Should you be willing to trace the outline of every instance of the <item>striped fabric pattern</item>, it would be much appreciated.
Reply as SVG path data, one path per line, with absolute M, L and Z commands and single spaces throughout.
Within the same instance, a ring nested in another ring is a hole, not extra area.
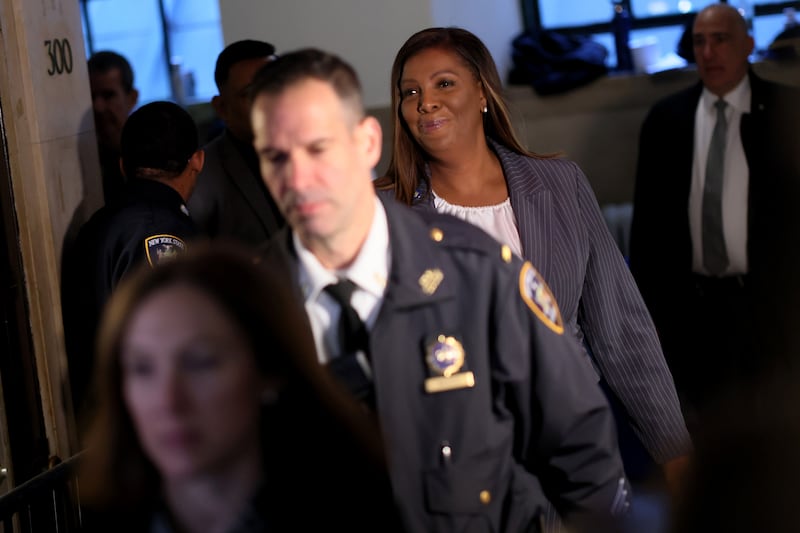
M 566 326 L 583 342 L 597 371 L 620 401 L 632 428 L 655 461 L 661 463 L 690 452 L 691 442 L 683 417 L 671 373 L 665 361 L 654 325 L 622 255 L 607 226 L 588 180 L 576 163 L 559 159 L 540 160 L 520 155 L 490 141 L 502 164 L 525 255 L 542 274 L 557 299 Z M 417 207 L 433 209 L 432 202 L 423 200 Z
M 499 145 L 495 145 L 507 179 L 509 191 L 526 257 L 539 269 L 557 298 L 564 319 L 589 349 L 594 363 L 624 407 L 632 427 L 655 461 L 661 463 L 689 452 L 691 445 L 672 377 L 663 355 L 654 325 L 622 255 L 607 226 L 588 180 L 576 163 L 559 159 L 539 160 L 517 155 Z

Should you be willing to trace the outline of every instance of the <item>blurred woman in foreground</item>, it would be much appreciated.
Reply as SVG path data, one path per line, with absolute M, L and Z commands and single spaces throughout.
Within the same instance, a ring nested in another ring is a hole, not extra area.
M 295 335 L 306 315 L 279 272 L 267 272 L 239 248 L 200 247 L 157 268 L 140 270 L 114 292 L 101 324 L 95 382 L 97 405 L 80 470 L 81 502 L 88 531 L 219 532 L 303 531 L 338 525 L 349 531 L 401 530 L 392 503 L 378 431 L 353 402 L 330 380 L 316 360 L 313 340 Z

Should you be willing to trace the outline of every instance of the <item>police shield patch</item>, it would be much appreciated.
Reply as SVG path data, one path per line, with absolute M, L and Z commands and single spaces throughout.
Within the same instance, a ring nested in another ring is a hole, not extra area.
M 183 240 L 172 235 L 163 234 L 147 237 L 144 241 L 146 256 L 149 264 L 153 266 L 172 259 L 185 250 L 186 246 Z
M 549 288 L 539 272 L 533 267 L 531 263 L 526 261 L 523 266 L 520 272 L 519 285 L 522 298 L 535 315 L 547 326 L 556 333 L 562 334 L 564 330 L 562 318 L 556 301 Z

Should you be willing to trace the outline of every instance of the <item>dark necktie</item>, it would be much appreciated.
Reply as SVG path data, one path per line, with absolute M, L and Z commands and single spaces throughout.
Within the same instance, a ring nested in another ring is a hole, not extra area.
M 341 308 L 341 312 L 338 327 L 339 353 L 329 361 L 328 367 L 337 378 L 361 401 L 371 406 L 373 402 L 373 390 L 372 381 L 355 355 L 361 350 L 369 360 L 369 348 L 367 329 L 350 302 L 352 295 L 356 288 L 355 284 L 347 279 L 343 279 L 336 283 L 326 286 L 324 290 L 335 299 Z
M 368 357 L 368 338 L 366 328 L 356 311 L 351 304 L 352 295 L 356 289 L 356 285 L 348 279 L 341 279 L 337 283 L 326 286 L 324 290 L 335 299 L 341 308 L 340 318 L 338 328 L 339 345 L 341 350 L 339 355 L 354 354 L 359 351 L 363 351 Z
M 719 275 L 725 271 L 729 262 L 724 237 L 722 218 L 722 200 L 725 148 L 727 133 L 727 125 L 725 114 L 726 102 L 721 99 L 715 102 L 716 112 L 716 122 L 709 145 L 702 205 L 702 230 L 703 264 L 710 275 Z

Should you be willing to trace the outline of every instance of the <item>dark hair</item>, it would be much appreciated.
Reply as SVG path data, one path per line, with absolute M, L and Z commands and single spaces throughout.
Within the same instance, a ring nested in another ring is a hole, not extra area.
M 508 107 L 502 95 L 502 83 L 492 56 L 481 40 L 469 31 L 455 27 L 435 27 L 419 31 L 408 38 L 396 55 L 391 72 L 391 92 L 393 148 L 386 177 L 376 180 L 376 187 L 386 189 L 394 188 L 397 200 L 410 205 L 419 182 L 427 180 L 425 169 L 427 154 L 412 136 L 400 110 L 401 101 L 400 82 L 406 62 L 412 57 L 427 49 L 438 48 L 453 52 L 461 58 L 465 65 L 482 85 L 485 92 L 488 110 L 484 120 L 485 134 L 514 152 L 533 157 L 546 157 L 529 152 L 519 141 L 513 128 Z
M 105 50 L 94 53 L 88 60 L 88 71 L 90 74 L 95 73 L 105 73 L 117 68 L 120 72 L 122 86 L 125 93 L 132 93 L 134 86 L 134 74 L 131 66 L 129 62 L 124 56 L 112 51 Z
M 232 67 L 241 61 L 260 58 L 267 58 L 275 54 L 275 48 L 272 44 L 262 41 L 246 39 L 234 42 L 225 47 L 218 57 L 215 65 L 214 78 L 218 90 L 222 90 L 222 88 L 227 81 Z
M 251 87 L 251 100 L 263 93 L 274 95 L 280 93 L 291 85 L 307 79 L 315 79 L 329 83 L 342 101 L 359 117 L 364 116 L 364 109 L 361 92 L 361 85 L 358 77 L 353 67 L 337 56 L 314 48 L 306 48 L 283 55 L 261 67 L 254 77 Z
M 248 256 L 210 248 L 199 248 L 156 268 L 141 267 L 120 283 L 112 295 L 100 324 L 97 347 L 97 356 L 90 407 L 94 410 L 88 438 L 88 447 L 92 456 L 85 461 L 86 474 L 81 489 L 88 501 L 97 506 L 132 508 L 151 498 L 159 485 L 159 475 L 141 447 L 123 396 L 123 375 L 120 355 L 123 339 L 133 314 L 149 296 L 165 288 L 179 284 L 186 284 L 199 289 L 213 298 L 241 328 L 255 354 L 284 353 L 276 345 L 276 323 L 265 318 L 275 314 L 267 308 L 278 303 L 279 287 L 266 283 Z M 278 364 L 265 357 L 258 357 L 259 368 L 266 373 L 266 364 Z
M 361 467 L 372 465 L 382 471 L 385 467 L 379 435 L 375 427 L 365 425 L 363 414 L 318 362 L 312 336 L 306 333 L 305 311 L 289 280 L 291 275 L 276 265 L 266 266 L 256 261 L 251 252 L 236 243 L 197 242 L 188 251 L 169 262 L 152 269 L 144 264 L 122 281 L 112 295 L 100 324 L 91 403 L 91 423 L 85 436 L 86 451 L 81 464 L 81 499 L 92 509 L 142 514 L 159 494 L 160 476 L 141 446 L 123 396 L 123 371 L 120 358 L 122 343 L 133 314 L 148 297 L 168 287 L 185 285 L 198 289 L 212 298 L 240 328 L 255 357 L 260 373 L 281 383 L 279 406 L 262 409 L 263 442 L 265 457 L 273 462 L 264 467 L 276 475 L 270 478 L 294 497 L 304 488 L 309 491 L 308 478 L 292 481 L 291 476 L 297 477 L 297 462 L 291 462 L 292 453 L 302 454 L 303 465 L 320 476 L 312 482 L 342 482 L 323 470 L 330 459 L 319 447 L 336 449 L 336 443 L 351 438 L 346 444 L 358 455 Z
M 199 138 L 197 126 L 189 113 L 177 104 L 166 101 L 157 101 L 142 106 L 130 115 L 124 124 L 121 136 L 121 157 L 124 171 L 129 178 L 138 177 L 173 177 L 179 175 L 186 167 L 190 158 L 199 149 Z

